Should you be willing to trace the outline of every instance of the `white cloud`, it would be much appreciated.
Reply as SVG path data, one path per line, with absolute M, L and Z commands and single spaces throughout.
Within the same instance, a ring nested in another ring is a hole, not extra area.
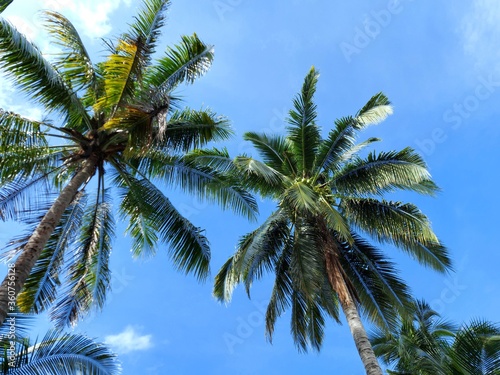
M 464 40 L 464 50 L 469 56 L 473 58 L 477 68 L 481 70 L 500 71 L 500 50 L 499 46 L 500 34 L 500 2 L 497 0 L 477 0 L 471 2 L 470 9 L 466 10 L 461 29 Z
M 112 28 L 110 21 L 110 14 L 121 7 L 123 2 L 127 6 L 131 6 L 131 0 L 82 0 L 78 1 L 70 0 L 43 0 L 42 3 L 43 8 L 54 10 L 63 14 L 74 21 L 79 32 L 91 38 L 97 38 L 102 37 L 110 32 Z
M 105 343 L 113 347 L 118 353 L 123 354 L 128 353 L 134 351 L 140 351 L 149 349 L 153 346 L 152 339 L 152 335 L 141 335 L 131 326 L 127 326 L 124 331 L 116 335 L 110 335 L 105 337 Z

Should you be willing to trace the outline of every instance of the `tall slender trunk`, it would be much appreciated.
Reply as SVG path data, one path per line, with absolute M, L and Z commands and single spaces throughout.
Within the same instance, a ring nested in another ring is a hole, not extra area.
M 327 231 L 325 231 L 324 241 L 325 249 L 325 260 L 327 273 L 329 282 L 333 290 L 335 290 L 339 298 L 340 303 L 348 324 L 360 357 L 365 369 L 367 375 L 382 375 L 382 371 L 377 360 L 365 329 L 360 318 L 356 305 L 350 291 L 349 291 L 344 278 L 344 274 L 338 256 L 337 247 Z
M 71 180 L 64 188 L 36 228 L 26 244 L 21 254 L 15 261 L 14 267 L 10 267 L 7 275 L 0 286 L 0 325 L 2 325 L 9 311 L 14 311 L 14 303 L 32 269 L 39 258 L 47 242 L 61 218 L 66 209 L 71 203 L 80 188 L 95 172 L 97 161 L 96 157 L 91 157 L 85 162 L 83 167 Z

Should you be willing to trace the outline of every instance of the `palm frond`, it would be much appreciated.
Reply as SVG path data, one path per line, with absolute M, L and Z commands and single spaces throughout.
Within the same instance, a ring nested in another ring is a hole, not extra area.
M 45 123 L 28 119 L 17 114 L 0 109 L 0 150 L 7 151 L 14 146 L 21 146 L 29 148 L 35 146 L 48 146 L 47 136 L 42 127 Z
M 410 190 L 425 194 L 432 195 L 436 192 L 437 187 L 430 179 L 430 175 L 422 158 L 410 148 L 406 148 L 398 152 L 382 152 L 377 155 L 371 152 L 366 159 L 357 158 L 347 165 L 333 177 L 332 185 L 334 189 L 342 194 L 361 196 L 371 194 L 381 194 L 401 189 Z
M 294 234 L 293 251 L 291 255 L 290 266 L 290 274 L 294 288 L 304 294 L 307 298 L 312 299 L 321 288 L 326 272 L 324 265 L 322 251 L 324 250 L 319 246 L 321 235 L 313 220 L 309 220 L 301 216 L 294 225 Z
M 243 176 L 243 184 L 250 187 L 252 189 L 258 191 L 265 196 L 267 192 L 275 192 L 277 188 L 281 187 L 288 178 L 267 164 L 252 158 L 243 156 L 239 156 L 235 158 L 234 163 L 237 168 Z
M 2 13 L 13 1 L 14 0 L 0 0 L 0 13 Z
M 75 92 L 70 88 L 66 84 L 55 68 L 45 59 L 40 51 L 22 34 L 6 20 L 0 19 L 0 58 L 0 69 L 4 70 L 9 78 L 32 100 L 41 104 L 48 110 L 55 110 L 63 113 L 72 124 L 81 123 L 85 124 L 90 129 L 90 119 Z
M 88 375 L 92 374 L 99 375 L 117 375 L 121 373 L 121 366 L 116 357 L 106 346 L 80 334 L 61 333 L 61 331 L 54 330 L 47 333 L 40 343 L 30 347 L 28 343 L 18 344 L 16 348 L 17 353 L 15 366 L 10 368 L 7 373 L 14 375 L 34 374 L 61 375 L 70 375 L 77 374 Z
M 299 212 L 303 213 L 308 212 L 316 212 L 316 203 L 319 197 L 317 192 L 306 183 L 299 181 L 294 181 L 284 192 L 282 198 L 285 205 L 295 212 Z
M 290 144 L 285 137 L 277 136 L 273 136 L 252 132 L 248 132 L 243 135 L 244 140 L 251 142 L 253 146 L 257 149 L 265 164 L 285 175 L 289 176 L 293 176 L 297 174 L 297 168 L 292 157 Z
M 144 52 L 142 52 L 145 67 L 149 64 L 151 55 L 155 53 L 156 46 L 160 33 L 160 29 L 164 26 L 165 14 L 170 4 L 170 0 L 144 0 L 143 6 L 135 17 L 135 22 L 130 25 L 130 32 L 125 36 L 133 40 L 142 41 L 143 48 Z M 140 77 L 143 74 L 139 74 Z
M 319 129 L 315 123 L 316 115 L 316 106 L 313 101 L 313 99 L 319 74 L 313 67 L 305 77 L 301 92 L 293 101 L 294 109 L 290 111 L 288 121 L 290 125 L 288 128 L 288 138 L 291 143 L 294 156 L 298 169 L 298 173 L 304 177 L 308 177 L 313 173 L 312 169 L 316 156 L 319 145 L 320 139 Z
M 324 218 L 329 229 L 336 232 L 336 236 L 349 243 L 353 242 L 349 226 L 344 218 L 330 202 L 328 202 L 326 198 L 322 196 L 320 196 L 317 203 L 318 215 L 323 218 Z
M 231 209 L 238 213 L 253 220 L 258 211 L 256 201 L 232 176 L 216 170 L 202 162 L 198 164 L 196 155 L 192 155 L 188 154 L 183 157 L 172 157 L 156 150 L 152 150 L 144 156 L 142 156 L 137 169 L 145 176 L 159 179 L 164 183 L 170 186 L 176 186 L 185 191 L 196 196 L 201 199 L 216 203 L 224 209 Z
M 496 324 L 491 323 L 487 321 L 476 319 L 460 328 L 455 337 L 455 340 L 450 350 L 451 363 L 450 367 L 454 374 L 489 374 L 494 375 L 500 373 L 500 327 Z
M 373 96 L 357 114 L 356 117 L 357 123 L 363 127 L 372 124 L 377 124 L 381 122 L 389 115 L 393 113 L 393 110 L 390 101 L 381 91 Z
M 0 186 L 4 186 L 20 179 L 25 179 L 36 178 L 36 176 L 44 175 L 48 176 L 52 173 L 58 172 L 62 167 L 62 159 L 65 154 L 64 148 L 51 148 L 47 146 L 33 146 L 29 148 L 22 146 L 13 146 L 5 150 L 0 150 Z M 22 170 L 18 167 L 22 165 Z
M 121 39 L 116 47 L 116 51 L 109 56 L 101 65 L 104 82 L 104 95 L 100 97 L 94 106 L 94 113 L 109 113 L 109 119 L 113 118 L 118 108 L 124 105 L 134 95 L 137 75 L 141 62 L 142 41 L 126 40 Z
M 74 255 L 70 258 L 71 262 L 67 265 L 68 273 L 67 285 L 61 298 L 57 300 L 50 313 L 51 318 L 57 327 L 61 328 L 70 324 L 74 324 L 94 307 L 99 309 L 104 306 L 107 291 L 110 289 L 111 275 L 109 268 L 109 257 L 111 250 L 111 242 L 114 232 L 114 222 L 112 216 L 110 201 L 111 198 L 102 185 L 98 189 L 98 193 L 94 203 L 88 206 L 82 219 L 82 225 L 80 229 L 80 238 Z
M 202 42 L 195 33 L 191 36 L 182 36 L 181 42 L 173 47 L 168 48 L 165 56 L 157 61 L 148 71 L 144 78 L 145 84 L 153 103 L 155 103 L 155 97 L 160 97 L 166 93 L 171 91 L 178 85 L 183 82 L 192 83 L 206 72 L 211 65 L 213 58 L 213 47 Z
M 42 175 L 30 179 L 18 178 L 11 182 L 0 188 L 0 220 L 18 220 L 23 218 L 32 213 L 39 206 L 47 202 L 53 195 L 47 180 L 47 175 Z M 33 194 L 36 189 L 38 194 Z
M 266 312 L 266 336 L 271 343 L 272 341 L 276 319 L 291 305 L 291 298 L 294 288 L 290 273 L 291 261 L 291 256 L 293 249 L 293 242 L 289 241 L 285 246 L 275 266 L 275 280 L 268 306 Z
M 413 204 L 396 202 L 380 201 L 373 199 L 352 198 L 342 200 L 340 207 L 343 211 L 345 217 L 349 218 L 350 224 L 364 231 L 381 243 L 391 243 L 408 252 L 421 263 L 441 272 L 451 269 L 451 262 L 446 249 L 439 241 L 431 228 L 428 218 Z
M 350 244 L 344 242 L 337 245 L 341 248 L 340 257 L 343 268 L 354 286 L 360 301 L 359 308 L 379 327 L 389 329 L 396 326 L 398 318 L 398 313 L 404 314 L 411 304 L 411 297 L 409 289 L 398 276 L 398 272 L 383 253 L 358 236 L 353 234 L 354 243 Z
M 196 227 L 177 211 L 168 198 L 148 180 L 137 180 L 130 177 L 126 177 L 122 174 L 125 190 L 120 210 L 131 219 L 128 231 L 139 244 L 150 242 L 152 233 L 161 241 L 169 245 L 169 253 L 172 260 L 177 269 L 186 273 L 193 273 L 198 279 L 203 280 L 208 276 L 209 270 L 210 253 L 209 244 L 201 229 Z M 144 233 L 133 220 L 142 215 L 139 225 L 152 228 Z M 134 248 L 137 256 L 142 249 L 137 244 Z
M 156 118 L 156 147 L 168 150 L 171 152 L 187 152 L 191 150 L 205 146 L 208 142 L 215 141 L 227 140 L 233 133 L 231 129 L 229 120 L 223 116 L 218 115 L 209 109 L 201 110 L 195 110 L 186 108 L 180 111 L 176 111 L 168 118 Z
M 94 101 L 96 100 L 98 87 L 97 79 L 97 75 L 89 55 L 77 31 L 71 22 L 61 14 L 53 11 L 46 11 L 44 14 L 47 27 L 46 28 L 50 35 L 55 38 L 55 43 L 63 49 L 63 52 L 57 54 L 54 63 L 55 67 L 62 75 L 69 86 L 76 92 L 87 89 Z

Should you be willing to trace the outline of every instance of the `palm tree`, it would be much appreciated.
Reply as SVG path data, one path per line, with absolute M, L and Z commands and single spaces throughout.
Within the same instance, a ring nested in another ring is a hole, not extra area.
M 448 375 L 500 375 L 500 325 L 479 319 L 471 321 L 469 324 L 462 326 L 456 334 L 453 342 L 447 354 L 450 359 Z
M 79 374 L 84 375 L 120 375 L 121 367 L 115 355 L 104 345 L 82 334 L 70 334 L 57 331 L 49 331 L 39 343 L 30 344 L 29 339 L 18 338 L 14 341 L 7 339 L 0 339 L 0 373 L 4 375 L 26 374 L 69 375 Z
M 474 320 L 458 329 L 455 325 L 441 319 L 439 315 L 424 301 L 415 301 L 413 315 L 402 316 L 398 320 L 398 324 L 389 332 L 378 330 L 372 334 L 370 340 L 373 346 L 375 354 L 388 366 L 394 368 L 387 373 L 398 375 L 488 375 L 500 374 L 500 326 L 483 320 Z
M 286 309 L 291 307 L 291 332 L 299 350 L 306 350 L 310 346 L 319 351 L 323 339 L 324 317 L 328 315 L 339 321 L 339 303 L 351 330 L 358 351 L 368 374 L 382 374 L 360 319 L 360 310 L 379 326 L 389 327 L 395 322 L 397 310 L 403 310 L 410 300 L 407 287 L 397 276 L 393 265 L 382 252 L 365 240 L 359 232 L 369 235 L 380 243 L 389 243 L 406 251 L 421 263 L 443 272 L 451 266 L 446 250 L 433 232 L 426 216 L 413 204 L 388 201 L 381 198 L 385 193 L 400 190 L 407 190 L 430 195 L 437 190 L 421 157 L 409 148 L 396 152 L 369 153 L 365 158 L 358 156 L 359 151 L 379 139 L 371 138 L 359 144 L 355 142 L 356 133 L 369 125 L 381 121 L 392 112 L 388 99 L 381 93 L 374 95 L 357 114 L 339 119 L 326 139 L 322 139 L 316 121 L 316 106 L 313 101 L 318 75 L 313 67 L 305 78 L 301 91 L 293 101 L 294 109 L 289 112 L 287 137 L 247 132 L 244 137 L 260 152 L 263 162 L 243 155 L 234 160 L 234 172 L 246 177 L 244 186 L 276 201 L 276 209 L 260 227 L 242 237 L 235 253 L 223 266 L 215 279 L 214 296 L 222 301 L 229 301 L 235 286 L 242 281 L 249 293 L 252 282 L 268 271 L 275 273 L 275 281 L 266 314 L 266 333 L 271 340 L 275 321 Z M 207 164 L 231 170 L 231 164 L 218 159 L 214 150 L 211 162 L 207 155 Z
M 375 353 L 387 366 L 391 366 L 394 370 L 389 370 L 389 374 L 442 375 L 446 374 L 447 359 L 445 354 L 457 329 L 454 324 L 441 319 L 438 313 L 431 309 L 425 301 L 414 301 L 413 314 L 401 317 L 396 325 L 390 332 L 377 330 L 371 335 L 370 339 Z
M 0 287 L 0 325 L 16 300 L 21 310 L 38 313 L 52 305 L 51 316 L 59 327 L 75 322 L 92 307 L 102 307 L 110 284 L 109 258 L 114 229 L 112 195 L 119 203 L 120 217 L 130 220 L 127 230 L 133 240 L 132 251 L 135 256 L 154 254 L 158 244 L 167 244 L 174 266 L 203 280 L 209 272 L 210 247 L 203 232 L 180 214 L 156 184 L 177 187 L 250 217 L 255 216 L 256 204 L 253 198 L 214 169 L 200 165 L 186 153 L 209 142 L 227 139 L 231 134 L 228 120 L 208 109 L 196 110 L 181 107 L 172 92 L 180 83 L 191 83 L 207 71 L 213 59 L 213 48 L 201 41 L 196 34 L 182 37 L 180 43 L 170 48 L 158 59 L 152 60 L 169 0 L 146 0 L 128 31 L 115 40 L 105 42 L 108 53 L 104 61 L 93 64 L 76 30 L 69 20 L 56 12 L 45 12 L 47 29 L 62 51 L 50 62 L 43 54 L 6 20 L 0 18 L 0 68 L 17 87 L 35 103 L 43 105 L 47 112 L 46 120 L 35 121 L 11 112 L 0 110 L 0 219 L 25 221 L 34 229 L 11 243 L 5 258 L 11 263 L 8 274 Z

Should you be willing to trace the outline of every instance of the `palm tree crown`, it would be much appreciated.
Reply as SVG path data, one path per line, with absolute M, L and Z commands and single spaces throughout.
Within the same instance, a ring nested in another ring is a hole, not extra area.
M 404 189 L 431 196 L 437 190 L 421 157 L 409 148 L 398 151 L 370 153 L 365 157 L 359 156 L 359 152 L 380 139 L 372 138 L 356 144 L 356 134 L 369 125 L 378 123 L 393 111 L 388 100 L 382 93 L 373 96 L 356 115 L 338 119 L 326 139 L 322 139 L 316 120 L 316 106 L 313 101 L 318 75 L 313 67 L 305 78 L 301 91 L 295 98 L 290 112 L 286 137 L 248 132 L 245 137 L 257 150 L 263 161 L 246 156 L 238 156 L 232 164 L 224 162 L 214 153 L 207 163 L 244 176 L 244 185 L 263 196 L 272 198 L 276 203 L 276 209 L 261 226 L 241 238 L 235 254 L 224 264 L 215 280 L 214 294 L 220 301 L 229 301 L 235 285 L 242 282 L 249 293 L 252 282 L 268 271 L 275 273 L 275 281 L 266 314 L 266 333 L 271 340 L 276 320 L 286 309 L 291 308 L 291 333 L 299 349 L 305 350 L 309 347 L 319 350 L 322 342 L 326 314 L 339 321 L 339 303 L 347 317 L 361 356 L 371 352 L 369 361 L 364 362 L 368 373 L 381 373 L 364 331 L 359 329 L 358 308 L 380 326 L 389 327 L 395 322 L 398 310 L 404 310 L 410 302 L 408 288 L 397 275 L 393 265 L 381 251 L 364 239 L 363 235 L 368 235 L 380 243 L 389 243 L 409 253 L 421 263 L 440 271 L 450 269 L 450 262 L 446 250 L 434 233 L 426 216 L 414 204 L 389 201 L 382 198 L 387 193 Z
M 108 54 L 102 62 L 94 64 L 71 22 L 59 13 L 45 12 L 46 28 L 62 51 L 49 62 L 43 54 L 7 21 L 0 18 L 0 68 L 18 88 L 47 111 L 47 118 L 38 122 L 0 108 L 0 218 L 23 221 L 32 225 L 28 235 L 14 240 L 5 256 L 10 261 L 15 258 L 15 274 L 7 276 L 0 290 L 0 323 L 13 303 L 6 292 L 10 276 L 16 283 L 17 302 L 22 311 L 40 312 L 55 302 L 51 314 L 58 326 L 73 323 L 93 306 L 102 307 L 110 284 L 109 258 L 114 229 L 112 195 L 118 200 L 120 217 L 129 220 L 127 231 L 133 240 L 132 251 L 135 256 L 152 254 L 159 243 L 168 245 L 172 260 L 177 268 L 203 279 L 208 275 L 210 254 L 209 244 L 201 229 L 195 226 L 180 214 L 156 184 L 175 186 L 250 217 L 255 216 L 256 204 L 252 197 L 212 168 L 198 164 L 195 156 L 185 154 L 210 142 L 228 138 L 231 134 L 228 120 L 210 110 L 181 109 L 173 91 L 180 83 L 191 83 L 206 72 L 213 60 L 213 48 L 201 41 L 196 34 L 181 37 L 180 43 L 170 48 L 158 59 L 153 59 L 169 0 L 146 0 L 128 31 L 114 41 L 106 43 Z
M 458 328 L 455 324 L 446 321 L 424 301 L 415 301 L 412 314 L 399 317 L 397 324 L 389 331 L 376 330 L 370 338 L 376 355 L 388 366 L 392 368 L 387 373 L 397 375 L 487 375 L 500 374 L 500 327 L 496 324 L 479 319 L 474 320 Z

